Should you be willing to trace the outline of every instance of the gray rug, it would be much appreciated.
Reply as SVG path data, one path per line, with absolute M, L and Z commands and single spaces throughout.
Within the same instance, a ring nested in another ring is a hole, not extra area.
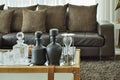
M 120 61 L 81 61 L 81 66 L 80 70 L 81 78 L 80 76 L 81 80 L 120 80 Z

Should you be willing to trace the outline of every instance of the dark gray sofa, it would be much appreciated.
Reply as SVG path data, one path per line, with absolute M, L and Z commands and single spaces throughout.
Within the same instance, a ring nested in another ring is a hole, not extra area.
M 101 53 L 101 56 L 106 56 L 104 57 L 109 56 L 109 57 L 112 56 L 110 57 L 114 56 L 114 29 L 113 24 L 112 24 L 108 22 L 101 22 L 100 24 L 100 21 L 97 27 L 98 27 L 98 32 L 96 33 L 85 32 L 81 33 L 79 32 L 74 32 L 75 36 L 74 37 L 74 44 L 76 47 L 81 49 L 81 56 L 100 56 Z M 7 34 L 0 34 L 0 47 L 4 49 L 5 48 L 12 48 L 12 46 L 16 44 L 16 33 L 9 33 Z M 24 37 L 25 43 L 30 44 L 34 44 L 34 33 L 25 33 L 25 39 Z M 42 44 L 46 46 L 49 44 L 49 35 L 48 33 L 44 33 L 42 36 Z M 60 33 L 57 38 L 57 42 L 61 44 L 62 45 L 63 45 L 62 41 L 62 37 L 61 34 L 63 33 Z
M 57 42 L 61 44 L 62 45 L 63 45 L 62 38 L 64 38 L 60 35 L 63 33 L 64 33 L 68 32 L 73 33 L 75 34 L 74 39 L 74 44 L 76 47 L 81 49 L 81 53 L 80 51 L 82 57 L 97 57 L 101 56 L 106 57 L 113 57 L 115 55 L 114 46 L 114 25 L 106 21 L 102 22 L 100 22 L 96 20 L 96 21 L 95 25 L 96 23 L 95 30 L 93 31 L 70 31 L 69 24 L 70 26 L 69 22 L 70 18 L 69 10 L 67 13 L 67 16 L 65 18 L 66 23 L 66 29 L 68 30 L 64 31 L 60 31 L 59 35 L 57 37 Z M 16 44 L 16 33 L 20 31 L 12 31 L 11 29 L 11 32 L 5 33 L 0 33 L 0 48 L 4 49 L 5 48 L 12 48 L 12 46 Z M 24 32 L 25 36 L 24 41 L 25 39 L 25 43 L 30 45 L 31 44 L 35 44 L 34 41 L 34 32 Z M 50 41 L 49 39 L 49 35 L 48 30 L 47 32 L 43 32 L 42 39 L 42 43 L 45 47 L 46 46 L 48 45 Z M 90 23 L 86 23 L 87 25 L 92 24 Z M 82 22 L 86 22 L 88 21 L 84 21 Z M 80 23 L 75 23 L 78 24 Z

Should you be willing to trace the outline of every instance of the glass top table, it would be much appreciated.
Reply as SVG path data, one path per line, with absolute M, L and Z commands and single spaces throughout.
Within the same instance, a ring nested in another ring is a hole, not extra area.
M 48 66 L 23 66 L 25 65 L 17 66 L 18 65 L 14 66 L 15 65 L 7 66 L 8 65 L 4 66 L 0 66 L 0 73 L 48 73 L 48 80 L 54 80 L 54 73 L 73 73 L 74 78 L 72 79 L 76 80 L 80 80 L 80 49 L 76 49 L 75 62 L 75 64 L 71 66 L 56 66 L 52 65 Z

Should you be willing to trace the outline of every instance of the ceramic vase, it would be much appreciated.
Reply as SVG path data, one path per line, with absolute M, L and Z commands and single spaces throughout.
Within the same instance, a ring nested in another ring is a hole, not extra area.
M 47 50 L 48 62 L 49 65 L 60 65 L 60 61 L 62 50 L 62 48 L 60 44 L 56 42 L 56 37 L 58 34 L 58 29 L 50 29 L 49 33 L 50 37 L 50 39 L 51 43 L 49 44 L 48 45 L 46 49 Z
M 35 31 L 35 38 L 36 44 L 32 49 L 32 56 L 31 63 L 34 65 L 44 65 L 46 61 L 46 49 L 41 43 L 41 38 L 40 38 L 42 34 L 42 32 L 41 31 L 37 31 L 36 33 Z

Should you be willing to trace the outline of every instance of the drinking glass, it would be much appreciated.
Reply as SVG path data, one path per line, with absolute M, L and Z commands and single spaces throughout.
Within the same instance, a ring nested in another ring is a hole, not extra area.
M 63 47 L 62 52 L 61 59 L 60 60 L 60 64 L 61 66 L 68 65 L 74 65 L 75 63 L 74 59 L 76 51 L 76 48 L 74 47 L 70 47 L 68 51 L 68 55 L 66 52 L 66 47 Z
M 14 63 L 13 59 L 13 55 L 9 50 L 6 50 L 2 51 L 2 57 L 3 61 L 2 65 L 13 65 Z
M 3 65 L 3 53 L 4 52 L 0 51 L 0 65 Z

